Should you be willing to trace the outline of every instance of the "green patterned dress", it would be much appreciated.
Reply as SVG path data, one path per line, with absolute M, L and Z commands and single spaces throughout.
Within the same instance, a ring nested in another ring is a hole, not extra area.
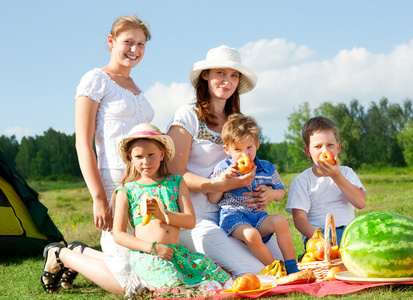
M 178 243 L 176 244 L 167 244 L 173 251 L 173 255 L 170 261 L 158 258 L 156 255 L 152 255 L 145 252 L 135 250 L 131 250 L 130 255 L 130 263 L 134 272 L 147 282 L 151 286 L 156 288 L 167 287 L 182 285 L 194 285 L 209 280 L 224 283 L 231 277 L 222 268 L 215 264 L 212 260 L 202 253 L 190 253 L 184 245 Z M 129 202 L 129 210 L 131 223 L 133 227 L 142 222 L 142 218 L 138 212 L 138 206 L 141 201 L 141 197 L 146 191 L 150 195 L 158 198 L 163 202 L 165 211 L 179 211 L 178 196 L 178 188 L 182 177 L 178 175 L 171 175 L 166 177 L 160 182 L 150 185 L 144 185 L 140 184 L 135 181 L 124 184 L 127 194 L 127 198 Z M 123 190 L 123 187 L 118 187 L 116 191 Z

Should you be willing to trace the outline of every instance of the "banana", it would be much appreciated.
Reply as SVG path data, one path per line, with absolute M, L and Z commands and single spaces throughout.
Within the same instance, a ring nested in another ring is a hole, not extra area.
M 273 268 L 277 261 L 278 260 L 274 260 L 274 262 L 272 264 L 268 265 L 261 270 L 261 271 L 256 274 L 257 275 L 267 275 L 268 272 Z
M 268 265 L 265 267 L 255 275 L 264 275 L 268 272 L 269 272 L 271 268 L 269 267 L 272 265 Z
M 279 278 L 287 275 L 287 273 L 284 262 L 279 260 L 275 260 L 272 264 L 267 266 L 256 275 L 265 275 L 274 276 L 277 278 Z
M 280 264 L 278 260 L 277 260 L 275 265 L 272 270 L 269 270 L 271 271 L 267 274 L 265 275 L 268 275 L 275 276 L 275 275 L 279 269 L 280 268 Z
M 144 226 L 148 224 L 151 220 L 153 216 L 152 214 L 148 214 L 144 216 L 142 220 L 142 225 Z
M 279 278 L 283 276 L 283 266 L 280 264 L 278 269 L 275 275 L 273 275 L 277 278 Z
M 281 269 L 281 276 L 279 277 L 286 276 L 287 274 L 287 272 L 285 266 L 284 261 L 280 261 Z
M 138 212 L 142 217 L 142 225 L 144 226 L 148 224 L 151 220 L 153 216 L 153 215 L 149 213 L 148 215 L 147 210 L 147 204 L 149 199 L 151 198 L 149 194 L 148 193 L 144 193 L 142 196 L 142 201 L 139 203 L 138 208 Z M 157 198 L 152 197 L 152 199 L 155 199 L 162 213 L 166 216 L 166 212 L 165 212 L 163 203 Z
M 280 265 L 278 264 L 277 263 L 273 269 L 272 267 L 272 269 L 268 275 L 275 276 L 275 273 L 276 275 L 279 269 L 280 269 Z
M 274 260 L 274 261 L 272 264 L 268 265 L 263 269 L 259 272 L 258 271 L 257 275 L 268 275 L 277 277 L 278 278 L 287 275 L 286 269 L 283 261 L 278 260 Z
M 148 224 L 151 220 L 153 216 L 152 214 L 148 214 L 147 211 L 147 204 L 149 197 L 149 195 L 150 194 L 146 193 L 142 195 L 142 201 L 139 203 L 138 207 L 138 211 L 139 213 L 142 217 L 142 225 L 144 226 Z

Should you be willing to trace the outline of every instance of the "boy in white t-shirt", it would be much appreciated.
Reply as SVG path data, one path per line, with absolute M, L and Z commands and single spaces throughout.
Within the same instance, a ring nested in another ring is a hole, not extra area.
M 307 156 L 310 157 L 314 165 L 297 176 L 293 181 L 290 188 L 286 208 L 286 212 L 292 214 L 295 227 L 303 235 L 304 247 L 309 238 L 311 238 L 316 228 L 322 228 L 324 233 L 326 214 L 329 212 L 333 214 L 336 227 L 338 245 L 340 243 L 342 234 L 346 225 L 355 217 L 354 208 L 361 209 L 366 205 L 366 191 L 354 171 L 350 167 L 341 166 L 338 157 L 340 151 L 341 145 L 339 141 L 339 134 L 335 123 L 329 119 L 324 117 L 315 117 L 308 120 L 304 125 L 302 130 L 302 134 L 305 144 L 304 150 Z M 335 161 L 334 166 L 327 162 L 321 163 L 318 156 L 325 151 L 330 151 Z

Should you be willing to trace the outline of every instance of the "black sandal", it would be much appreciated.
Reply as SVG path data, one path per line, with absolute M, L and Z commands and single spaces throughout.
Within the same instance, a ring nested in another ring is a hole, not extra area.
M 59 255 L 62 248 L 65 248 L 65 246 L 59 243 L 51 243 L 45 247 L 43 253 L 43 257 L 45 257 L 44 266 L 43 270 L 41 274 L 40 282 L 44 290 L 45 290 L 48 294 L 50 290 L 52 293 L 57 291 L 59 290 L 59 286 L 60 280 L 66 268 L 64 266 L 60 259 Z M 45 268 L 48 257 L 48 253 L 51 248 L 52 248 L 56 246 L 59 250 L 55 251 L 56 262 L 60 265 L 61 269 L 56 273 L 52 273 L 45 271 Z M 43 278 L 44 277 L 48 278 L 53 280 L 49 283 L 44 283 Z
M 64 272 L 60 280 L 60 283 L 64 289 L 69 289 L 72 287 L 73 283 L 73 282 L 76 278 L 78 274 L 78 272 L 73 272 L 71 271 L 67 268 L 65 268 Z M 76 247 L 81 246 L 80 251 L 81 255 L 83 253 L 85 248 L 90 246 L 86 244 L 78 241 L 74 241 L 67 246 L 68 249 L 72 250 Z M 62 284 L 65 283 L 69 285 L 70 286 L 66 287 Z

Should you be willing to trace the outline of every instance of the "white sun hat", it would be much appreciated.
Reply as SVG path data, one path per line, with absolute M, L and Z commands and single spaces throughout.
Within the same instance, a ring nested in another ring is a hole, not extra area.
M 146 123 L 142 123 L 133 127 L 129 132 L 127 136 L 120 141 L 118 145 L 118 151 L 123 161 L 126 163 L 130 160 L 128 158 L 127 147 L 128 143 L 134 140 L 145 138 L 146 139 L 151 139 L 156 140 L 163 144 L 166 150 L 165 157 L 166 161 L 170 161 L 174 156 L 175 152 L 174 143 L 171 137 L 167 135 L 162 133 L 157 127 L 151 124 Z
M 223 45 L 222 46 L 209 50 L 206 56 L 206 59 L 193 64 L 190 74 L 190 78 L 191 84 L 195 87 L 199 79 L 200 74 L 204 70 L 222 68 L 229 68 L 238 71 L 242 74 L 239 84 L 238 89 L 239 94 L 242 94 L 248 92 L 253 89 L 256 85 L 257 81 L 257 77 L 251 70 L 244 66 L 241 62 L 241 58 L 239 54 L 236 49 Z

